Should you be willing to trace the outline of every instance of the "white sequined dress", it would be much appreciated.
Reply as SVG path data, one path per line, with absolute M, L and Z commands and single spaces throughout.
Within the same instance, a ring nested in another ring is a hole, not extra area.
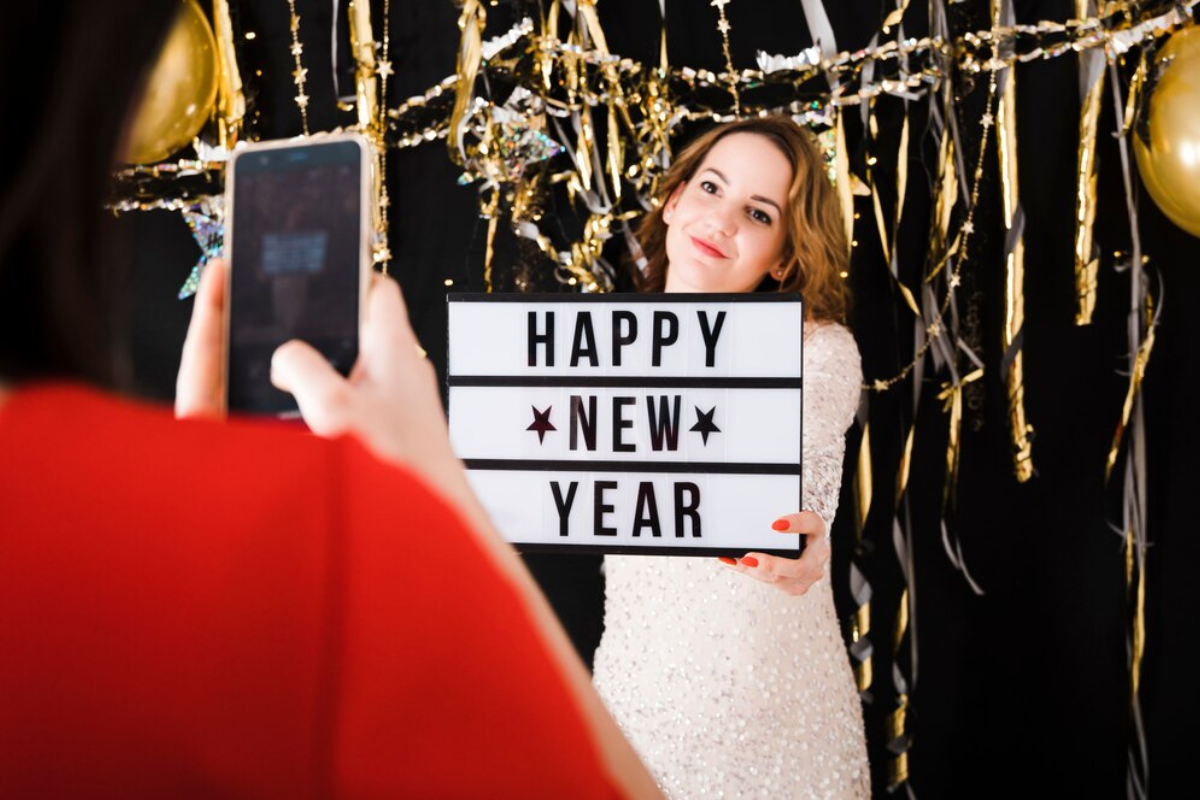
M 803 596 L 790 596 L 773 587 L 723 567 L 715 558 L 610 556 L 605 559 L 606 587 L 605 630 L 595 658 L 595 685 L 620 726 L 669 797 L 861 798 L 871 793 L 860 703 L 827 578 Z M 857 407 L 861 377 L 860 357 L 851 333 L 841 325 L 806 325 L 804 360 L 803 487 L 806 508 L 817 511 L 830 527 L 837 509 L 847 429 Z

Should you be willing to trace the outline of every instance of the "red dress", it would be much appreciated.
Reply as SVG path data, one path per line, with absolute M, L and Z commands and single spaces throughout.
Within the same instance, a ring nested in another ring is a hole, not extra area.
M 604 771 L 580 712 L 519 599 L 452 513 L 411 476 L 378 462 L 351 438 L 330 442 L 268 424 L 175 422 L 167 412 L 70 386 L 44 386 L 15 391 L 0 409 L 0 797 L 92 796 L 153 797 L 612 797 L 619 793 Z

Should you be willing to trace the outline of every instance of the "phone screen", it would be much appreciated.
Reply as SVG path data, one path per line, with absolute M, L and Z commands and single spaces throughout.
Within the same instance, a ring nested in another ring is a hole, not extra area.
M 295 399 L 270 384 L 270 359 L 277 346 L 295 337 L 317 348 L 341 374 L 348 375 L 357 355 L 364 210 L 362 201 L 363 149 L 352 140 L 250 150 L 238 155 L 233 174 L 230 319 L 229 324 L 228 397 L 230 409 L 263 413 L 285 414 L 296 410 Z

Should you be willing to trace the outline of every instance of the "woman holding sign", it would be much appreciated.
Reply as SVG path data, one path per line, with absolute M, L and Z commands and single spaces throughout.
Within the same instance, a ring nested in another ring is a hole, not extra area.
M 848 251 L 839 206 L 819 151 L 810 136 L 788 118 L 742 120 L 710 131 L 686 149 L 662 181 L 659 207 L 648 213 L 638 233 L 646 260 L 641 281 L 646 292 L 752 292 L 767 285 L 802 294 L 804 305 L 803 482 L 806 511 L 783 514 L 771 526 L 781 533 L 807 536 L 805 554 L 796 560 L 752 552 L 737 560 L 608 555 L 605 630 L 595 661 L 595 683 L 612 712 L 664 789 L 671 796 L 867 797 L 871 791 L 860 703 L 824 570 L 830 551 L 826 537 L 837 508 L 847 429 L 857 408 L 862 369 L 853 336 L 840 323 L 848 298 L 840 273 L 847 267 Z

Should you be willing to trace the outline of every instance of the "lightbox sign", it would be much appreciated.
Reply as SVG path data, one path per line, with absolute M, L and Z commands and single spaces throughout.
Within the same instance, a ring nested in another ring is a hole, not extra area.
M 803 310 L 798 294 L 497 295 L 453 294 L 449 296 L 448 376 L 450 437 L 455 450 L 468 469 L 468 478 L 502 535 L 521 550 L 570 549 L 617 553 L 741 555 L 751 551 L 797 555 L 803 537 L 778 534 L 770 526 L 780 515 L 801 509 L 802 373 Z

